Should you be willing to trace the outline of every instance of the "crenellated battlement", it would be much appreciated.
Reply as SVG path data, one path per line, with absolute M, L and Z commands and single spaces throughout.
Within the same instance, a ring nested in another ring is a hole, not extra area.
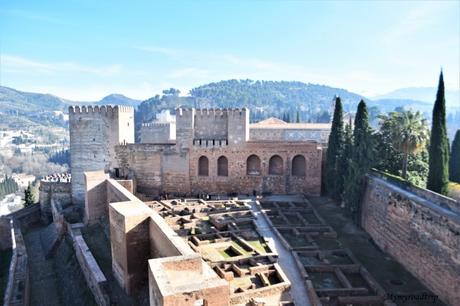
M 180 117 L 185 116 L 189 116 L 193 114 L 194 114 L 195 110 L 194 108 L 188 108 L 180 107 L 176 109 L 176 117 L 178 116 Z
M 77 105 L 75 106 L 69 106 L 69 113 L 76 114 L 101 114 L 103 115 L 108 114 L 112 114 L 118 112 L 129 113 L 129 112 L 133 113 L 134 112 L 134 108 L 130 106 L 118 105 L 104 105 L 100 106 L 96 105 L 95 106 L 91 105 L 85 105 L 81 106 Z
M 150 128 L 168 127 L 172 124 L 171 122 L 151 122 L 149 123 L 142 123 L 141 127 Z M 173 121 L 173 125 L 174 123 Z
M 227 147 L 228 145 L 228 139 L 193 139 L 193 143 L 192 141 L 193 146 L 197 147 L 206 148 L 212 148 Z
M 194 112 L 196 115 L 203 116 L 218 116 L 233 115 L 231 116 L 243 115 L 247 113 L 248 109 L 244 107 L 240 109 L 240 108 L 215 108 L 205 109 L 207 108 L 202 109 L 186 108 L 180 107 L 176 109 L 176 115 L 179 116 L 183 116 L 192 115 Z

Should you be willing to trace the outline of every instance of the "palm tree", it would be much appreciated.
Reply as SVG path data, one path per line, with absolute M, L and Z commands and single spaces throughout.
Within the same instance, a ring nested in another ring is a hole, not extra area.
M 402 177 L 407 180 L 407 172 L 408 156 L 417 152 L 426 146 L 426 144 L 429 138 L 429 128 L 426 120 L 420 112 L 413 112 L 409 110 L 404 110 L 400 112 L 392 112 L 387 116 L 382 116 L 383 121 L 381 123 L 381 131 L 388 136 L 389 140 L 395 149 L 403 154 L 402 165 Z

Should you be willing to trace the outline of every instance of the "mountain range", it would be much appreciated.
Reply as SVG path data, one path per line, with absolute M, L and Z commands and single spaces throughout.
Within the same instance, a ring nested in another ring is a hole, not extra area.
M 391 111 L 398 107 L 415 109 L 430 114 L 436 93 L 436 88 L 405 88 L 396 90 L 387 94 L 371 98 L 367 98 L 344 89 L 322 85 L 298 82 L 276 81 L 228 80 L 206 84 L 192 89 L 189 96 L 181 96 L 173 89 L 164 91 L 163 97 L 158 95 L 144 101 L 129 98 L 121 94 L 111 94 L 98 101 L 74 101 L 47 94 L 25 92 L 6 87 L 0 87 L 0 127 L 17 128 L 26 125 L 56 125 L 65 127 L 66 123 L 61 115 L 67 111 L 69 105 L 93 105 L 114 104 L 131 106 L 138 109 L 137 116 L 138 123 L 152 120 L 156 112 L 166 109 L 173 109 L 180 105 L 191 107 L 210 108 L 249 107 L 254 115 L 254 119 L 260 119 L 267 116 L 275 116 L 280 117 L 284 114 L 290 114 L 292 119 L 299 112 L 302 120 L 317 121 L 319 117 L 331 112 L 335 95 L 339 95 L 343 102 L 345 111 L 353 112 L 361 99 L 365 100 L 370 107 L 376 106 L 382 112 Z M 446 91 L 446 97 L 448 108 L 456 108 L 460 107 L 459 91 Z

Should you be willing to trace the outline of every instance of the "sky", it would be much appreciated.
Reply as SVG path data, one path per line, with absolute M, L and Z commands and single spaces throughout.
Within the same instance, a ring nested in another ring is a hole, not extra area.
M 0 85 L 26 91 L 49 93 L 72 100 L 98 100 L 111 93 L 119 93 L 137 99 L 146 99 L 170 87 L 178 88 L 185 94 L 192 88 L 206 83 L 229 79 L 292 80 L 338 87 L 370 97 L 406 87 L 433 87 L 437 85 L 439 72 L 442 67 L 447 88 L 459 90 L 460 84 L 460 1 L 266 1 L 200 1 L 103 1 L 99 0 L 59 1 L 20 1 L 0 0 Z

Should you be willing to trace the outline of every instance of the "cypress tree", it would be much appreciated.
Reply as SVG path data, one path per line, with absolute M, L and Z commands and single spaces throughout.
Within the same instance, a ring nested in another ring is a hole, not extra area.
M 300 123 L 300 115 L 299 111 L 297 111 L 296 116 L 296 123 Z
M 431 134 L 429 152 L 429 171 L 427 183 L 427 188 L 435 192 L 446 195 L 448 192 L 448 179 L 449 175 L 448 171 L 449 155 L 449 145 L 447 136 L 446 121 L 446 109 L 444 84 L 442 71 L 441 71 L 435 104 L 433 110 Z
M 26 189 L 25 189 L 24 193 L 25 197 L 24 198 L 25 202 L 24 206 L 26 207 L 31 205 L 34 204 L 34 197 L 32 191 L 32 189 L 30 183 Z
M 334 199 L 339 200 L 343 187 L 343 180 L 339 178 L 338 173 L 338 165 L 341 163 L 340 158 L 343 146 L 344 137 L 343 122 L 343 109 L 340 97 L 336 97 L 334 115 L 331 130 L 331 132 L 329 136 L 327 153 L 326 166 L 326 178 L 325 185 L 327 193 Z
M 460 183 L 460 130 L 457 130 L 452 146 L 449 168 L 450 180 L 457 183 Z
M 373 151 L 372 130 L 369 124 L 367 108 L 365 103 L 362 99 L 359 104 L 354 124 L 353 139 L 353 143 L 351 153 L 351 157 L 345 181 L 344 192 L 344 198 L 345 206 L 351 211 L 356 223 L 358 223 L 360 212 L 361 199 L 364 191 L 365 183 L 365 176 L 372 166 L 373 158 Z
M 344 136 L 344 142 L 341 156 L 340 157 L 340 162 L 338 166 L 338 176 L 342 183 L 342 188 L 338 191 L 340 191 L 340 199 L 343 204 L 344 194 L 345 180 L 349 172 L 350 165 L 352 156 L 353 138 L 353 132 L 351 118 L 350 121 L 345 127 Z

